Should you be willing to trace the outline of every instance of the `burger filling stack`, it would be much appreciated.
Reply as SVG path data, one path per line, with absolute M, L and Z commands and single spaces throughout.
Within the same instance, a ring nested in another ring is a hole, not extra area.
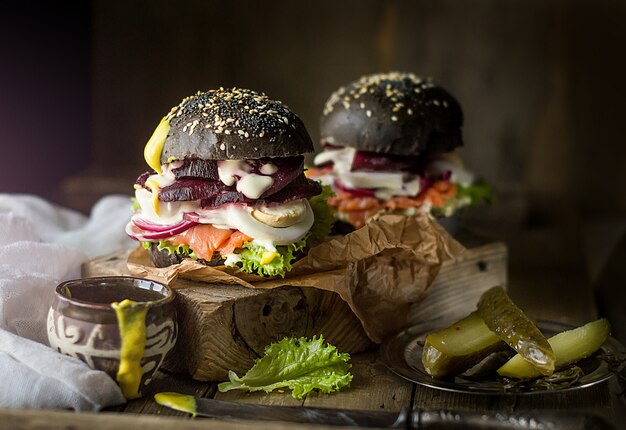
M 135 184 L 134 214 L 127 226 L 127 234 L 148 249 L 155 266 L 164 267 L 191 258 L 207 265 L 236 267 L 246 272 L 266 276 L 284 276 L 298 257 L 304 255 L 310 246 L 322 240 L 331 229 L 333 217 L 319 183 L 304 176 L 304 153 L 314 151 L 311 139 L 300 119 L 280 102 L 269 99 L 266 95 L 243 89 L 226 89 L 220 88 L 186 98 L 163 118 L 145 147 L 144 156 L 152 170 L 141 174 Z
M 331 186 L 336 195 L 327 201 L 333 207 L 337 218 L 353 228 L 360 228 L 370 219 L 384 213 L 414 214 L 418 211 L 424 211 L 436 217 L 450 216 L 461 207 L 472 205 L 490 198 L 489 188 L 481 181 L 476 181 L 473 174 L 464 168 L 460 158 L 452 151 L 463 144 L 461 132 L 464 117 L 459 103 L 445 90 L 428 79 L 422 79 L 413 74 L 393 72 L 366 76 L 339 89 L 327 100 L 321 120 L 321 143 L 324 150 L 315 157 L 314 166 L 306 174 Z

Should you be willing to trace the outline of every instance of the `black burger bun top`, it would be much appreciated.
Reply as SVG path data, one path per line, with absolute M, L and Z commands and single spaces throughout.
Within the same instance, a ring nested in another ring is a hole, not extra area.
M 302 121 L 286 106 L 279 101 L 271 100 L 264 94 L 245 89 L 233 88 L 197 92 L 197 94 L 183 99 L 181 103 L 173 108 L 166 117 L 171 125 L 161 153 L 161 164 L 187 158 L 213 159 L 217 160 L 232 159 L 257 159 L 265 157 L 290 157 L 314 151 L 312 141 Z
M 449 152 L 462 144 L 461 128 L 463 123 L 463 113 L 457 100 L 445 90 L 428 79 L 423 79 L 411 73 L 392 72 L 365 76 L 334 92 L 326 103 L 321 120 L 321 140 L 323 144 L 354 147 L 358 150 L 397 155 L 417 155 L 423 153 Z

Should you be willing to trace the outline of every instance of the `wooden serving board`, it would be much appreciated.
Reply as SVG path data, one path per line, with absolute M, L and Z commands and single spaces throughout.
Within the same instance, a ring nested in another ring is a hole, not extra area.
M 210 284 L 177 278 L 172 285 L 177 291 L 176 301 L 179 326 L 178 342 L 164 365 L 165 370 L 190 374 L 194 379 L 207 381 L 226 380 L 229 369 L 243 374 L 263 352 L 266 345 L 287 336 L 311 336 L 321 334 L 341 351 L 354 353 L 373 348 L 375 344 L 367 337 L 358 319 L 338 294 L 313 288 L 287 287 L 272 289 L 254 289 L 233 285 Z M 484 290 L 495 285 L 506 285 L 506 245 L 496 242 L 473 247 L 455 260 L 447 261 L 424 299 L 412 309 L 411 321 L 418 321 L 428 326 L 443 324 L 437 317 L 442 314 L 463 316 L 472 311 L 479 296 Z M 83 276 L 130 275 L 126 265 L 127 253 L 102 257 L 88 262 L 83 267 Z

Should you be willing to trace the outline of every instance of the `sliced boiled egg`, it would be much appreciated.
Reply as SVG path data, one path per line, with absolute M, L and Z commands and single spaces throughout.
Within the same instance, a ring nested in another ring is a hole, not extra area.
M 299 200 L 281 205 L 269 206 L 265 206 L 257 208 L 252 211 L 252 216 L 259 221 L 269 226 L 282 228 L 291 226 L 302 220 L 306 213 L 307 208 L 304 200 Z

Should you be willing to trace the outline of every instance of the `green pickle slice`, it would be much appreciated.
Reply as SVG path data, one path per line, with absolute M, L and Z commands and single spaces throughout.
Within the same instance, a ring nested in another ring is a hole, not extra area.
M 422 363 L 426 372 L 433 377 L 445 377 L 461 373 L 470 368 L 492 353 L 505 348 L 506 344 L 494 333 L 490 330 L 482 319 L 474 312 L 463 319 L 441 330 L 427 335 L 422 354 Z
M 610 323 L 605 319 L 600 319 L 577 328 L 559 333 L 555 335 L 548 340 L 556 357 L 555 364 L 555 368 L 559 369 L 589 356 L 599 349 L 608 337 L 610 330 Z M 523 359 L 521 355 L 517 354 L 501 367 L 498 369 L 498 373 L 503 376 L 520 379 L 529 379 L 541 376 L 539 370 L 527 361 Z
M 477 306 L 477 312 L 484 321 L 489 329 L 497 335 L 517 352 L 525 360 L 545 375 L 551 375 L 555 369 L 555 355 L 549 342 L 535 325 L 511 300 L 501 287 L 494 287 L 482 294 Z

